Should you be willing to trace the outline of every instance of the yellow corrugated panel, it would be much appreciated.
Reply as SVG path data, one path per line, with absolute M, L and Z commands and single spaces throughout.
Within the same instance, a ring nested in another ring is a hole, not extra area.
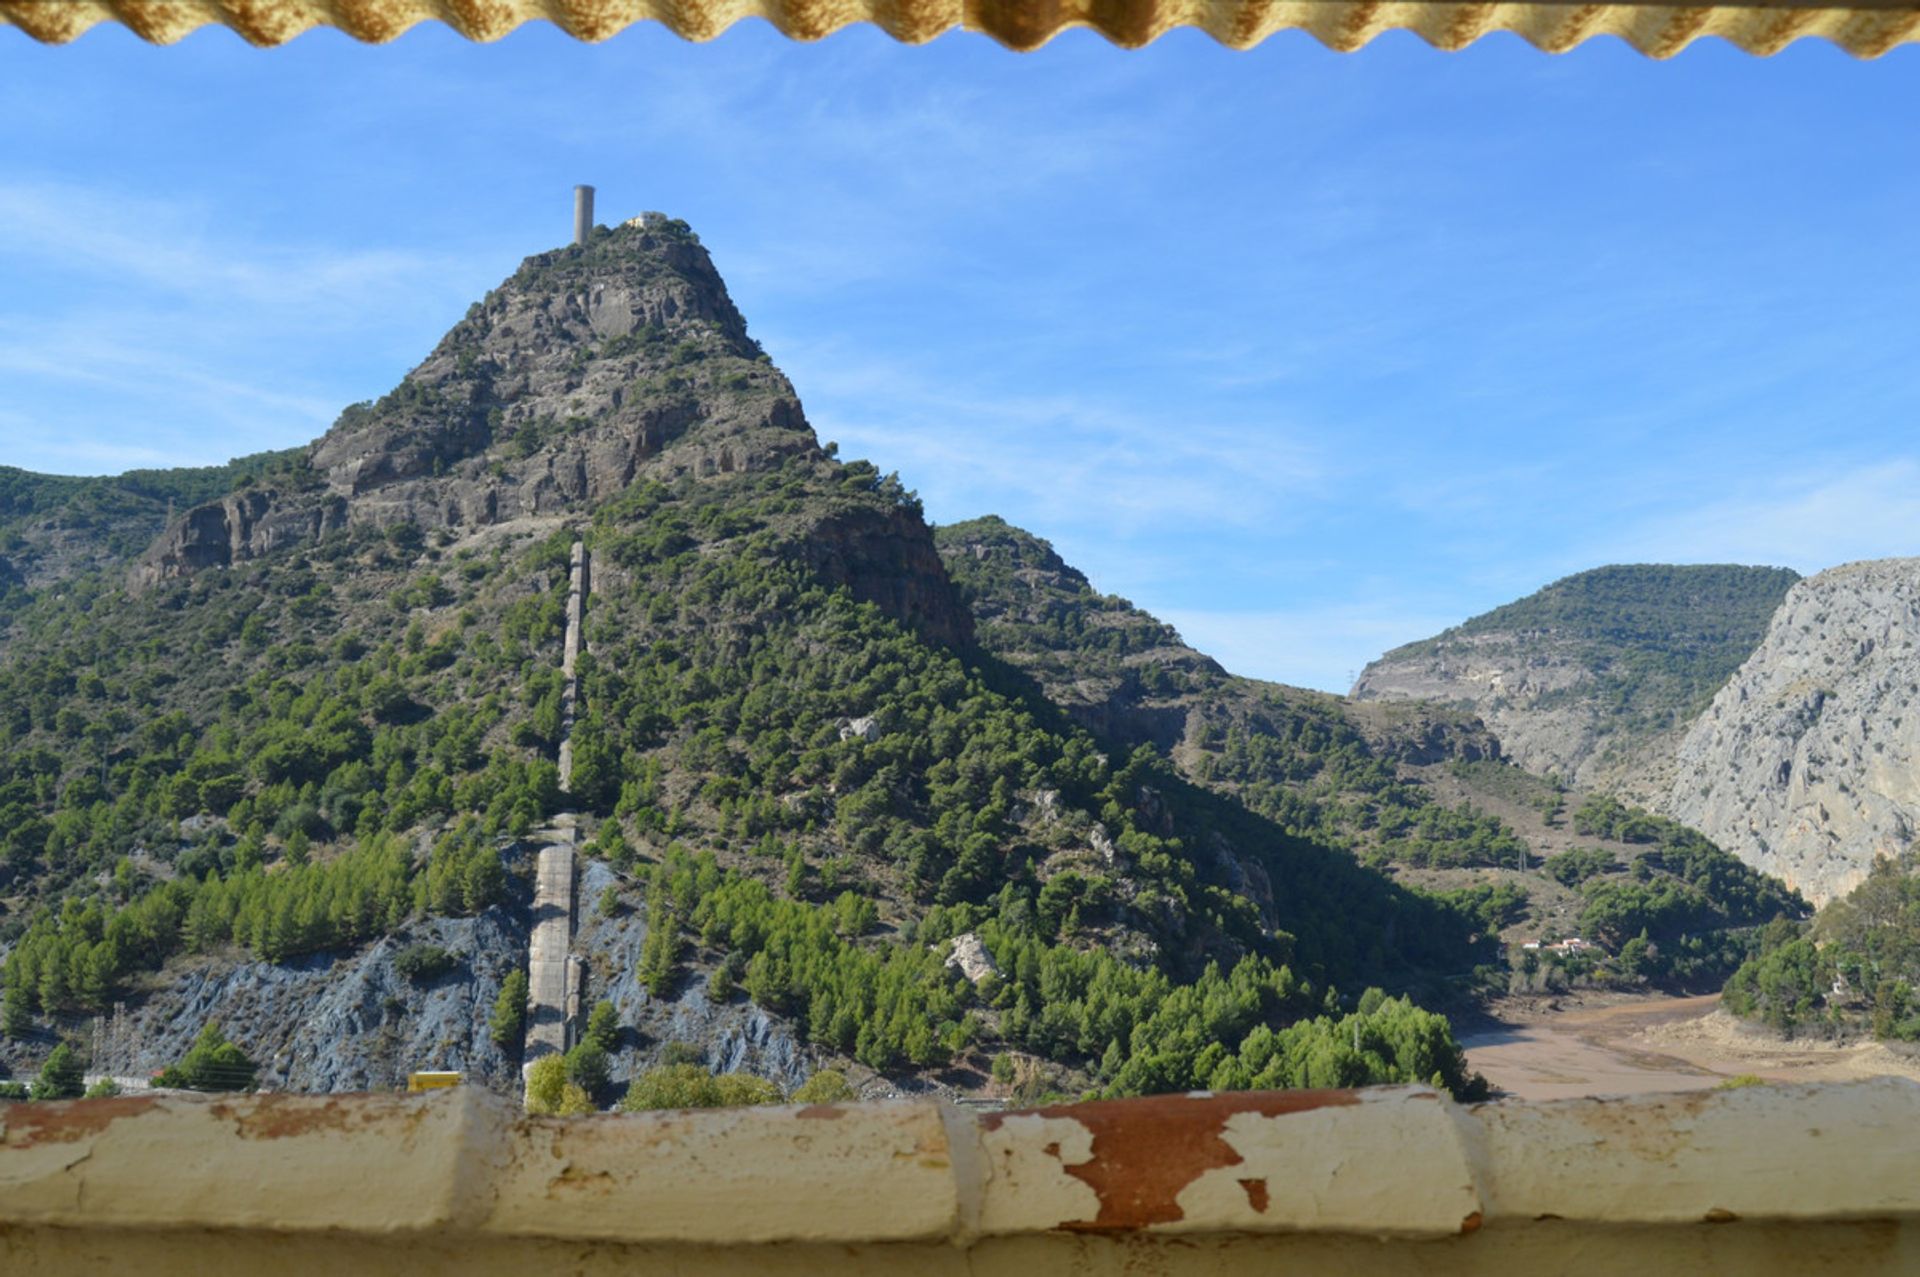
M 11 22 L 39 41 L 66 42 L 101 22 L 120 22 L 148 41 L 167 44 L 208 23 L 227 26 L 255 45 L 278 45 L 316 26 L 335 26 L 366 42 L 390 41 L 421 21 L 441 19 L 474 40 L 496 40 L 527 21 L 547 19 L 582 40 L 604 40 L 636 22 L 659 21 L 689 40 L 708 40 L 744 18 L 763 17 L 792 39 L 815 40 L 851 24 L 870 21 L 904 42 L 923 43 L 955 28 L 983 32 L 1014 49 L 1033 49 L 1068 27 L 1092 27 L 1120 46 L 1138 47 L 1177 27 L 1196 27 L 1233 48 L 1247 48 L 1282 30 L 1304 30 L 1332 49 L 1354 51 L 1387 30 L 1412 30 L 1440 49 L 1457 49 L 1491 32 L 1515 32 L 1545 52 L 1560 52 L 1598 35 L 1617 35 L 1650 57 L 1667 58 L 1701 37 L 1719 36 L 1756 55 L 1768 55 L 1800 37 L 1820 36 L 1863 58 L 1920 38 L 1920 0 L 1855 0 L 1849 3 L 1763 3 L 1744 6 L 1581 3 L 1398 3 L 1369 0 L 0 0 L 0 22 Z

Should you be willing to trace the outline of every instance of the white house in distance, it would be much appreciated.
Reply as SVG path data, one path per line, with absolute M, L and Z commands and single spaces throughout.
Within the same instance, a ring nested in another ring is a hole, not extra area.
M 1582 953 L 1604 954 L 1603 946 L 1576 936 L 1550 943 L 1544 943 L 1538 940 L 1528 941 L 1522 945 L 1522 949 L 1528 951 L 1544 951 L 1565 956 Z

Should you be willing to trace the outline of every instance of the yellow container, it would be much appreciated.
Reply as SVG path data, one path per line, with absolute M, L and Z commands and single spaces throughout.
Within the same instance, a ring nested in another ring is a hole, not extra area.
M 411 1093 L 454 1087 L 462 1083 L 462 1075 L 456 1072 L 430 1071 L 412 1072 L 409 1077 L 407 1090 Z

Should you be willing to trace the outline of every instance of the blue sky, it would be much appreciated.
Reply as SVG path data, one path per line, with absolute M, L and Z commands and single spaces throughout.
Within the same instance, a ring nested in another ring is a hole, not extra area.
M 910 49 L 867 27 L 799 46 L 752 21 L 703 46 L 649 26 L 585 47 L 540 24 L 478 47 L 431 23 L 382 48 L 317 31 L 270 52 L 208 30 L 161 50 L 104 27 L 61 49 L 0 37 L 0 463 L 74 474 L 210 461 L 314 438 L 346 403 L 382 394 L 518 259 L 566 240 L 574 182 L 597 184 L 603 222 L 656 208 L 691 221 L 823 438 L 901 472 L 938 522 L 994 511 L 1049 538 L 1100 586 L 1156 611 L 1238 672 L 1337 690 L 1372 656 L 1585 567 L 1620 561 L 1758 562 L 1802 569 L 1920 550 L 1920 49 L 1862 63 L 1819 41 L 1759 61 L 1714 40 L 1658 64 L 1607 38 L 1554 58 L 1503 35 L 1445 55 L 1402 33 L 1341 56 L 1294 32 L 1240 54 L 1185 32 L 1129 54 L 1081 31 L 1025 56 L 959 33 Z

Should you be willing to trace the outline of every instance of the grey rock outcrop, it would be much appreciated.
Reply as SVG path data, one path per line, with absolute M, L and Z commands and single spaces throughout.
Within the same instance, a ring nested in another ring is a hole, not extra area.
M 945 965 L 949 968 L 958 970 L 970 982 L 976 984 L 990 975 L 1000 975 L 1000 970 L 992 954 L 977 934 L 969 931 L 955 937 L 950 950 L 945 959 Z
M 1665 813 L 1695 826 L 1750 864 L 1779 877 L 1819 904 L 1844 893 L 1864 878 L 1875 857 L 1905 851 L 1920 826 L 1920 559 L 1893 559 L 1844 565 L 1803 581 L 1788 594 L 1761 644 L 1691 727 L 1679 748 L 1676 772 L 1664 805 Z
M 105 1037 L 106 1051 L 92 1066 L 99 1073 L 142 1078 L 181 1060 L 204 1025 L 214 1022 L 260 1066 L 259 1085 L 267 1089 L 313 1092 L 367 1091 L 400 1087 L 411 1070 L 459 1070 L 472 1082 L 505 1092 L 518 1085 L 518 1065 L 489 1036 L 489 1016 L 507 974 L 525 965 L 525 909 L 501 906 L 474 917 L 426 919 L 360 950 L 312 954 L 285 962 L 202 960 L 175 971 L 165 986 L 133 1006 Z M 435 944 L 456 955 L 456 969 L 423 987 L 398 974 L 393 959 L 411 944 Z
M 620 1048 L 610 1056 L 610 1078 L 619 1085 L 662 1063 L 668 1043 L 686 1043 L 699 1051 L 708 1068 L 716 1073 L 745 1072 L 768 1078 L 788 1091 L 798 1086 L 814 1072 L 815 1059 L 786 1019 L 769 1014 L 738 992 L 722 1000 L 709 996 L 705 976 L 687 975 L 669 998 L 656 997 L 641 985 L 638 974 L 647 929 L 644 912 L 622 906 L 609 915 L 600 913 L 596 902 L 619 880 L 603 862 L 589 861 L 582 866 L 579 915 L 573 949 L 587 960 L 587 986 L 582 1000 L 583 1012 L 602 1000 L 612 1003 L 622 1026 Z
M 352 406 L 309 450 L 295 481 L 240 492 L 181 514 L 135 564 L 128 579 L 135 590 L 238 563 L 354 527 L 465 531 L 526 518 L 582 516 L 643 478 L 663 481 L 769 471 L 793 462 L 828 466 L 792 385 L 754 343 L 706 252 L 683 225 L 658 218 L 596 232 L 588 244 L 536 255 L 467 314 L 398 388 L 377 402 Z M 829 585 L 841 586 L 940 643 L 964 644 L 972 639 L 971 617 L 957 601 L 918 507 L 908 502 L 884 512 L 868 503 L 821 513 L 794 538 L 795 554 Z
M 1419 656 L 1388 656 L 1367 666 L 1350 693 L 1355 701 L 1428 701 L 1476 712 L 1495 731 L 1505 755 L 1528 770 L 1576 779 L 1605 745 L 1591 708 L 1579 695 L 1593 684 L 1593 673 L 1575 653 L 1575 645 L 1545 634 L 1496 633 L 1464 636 Z

